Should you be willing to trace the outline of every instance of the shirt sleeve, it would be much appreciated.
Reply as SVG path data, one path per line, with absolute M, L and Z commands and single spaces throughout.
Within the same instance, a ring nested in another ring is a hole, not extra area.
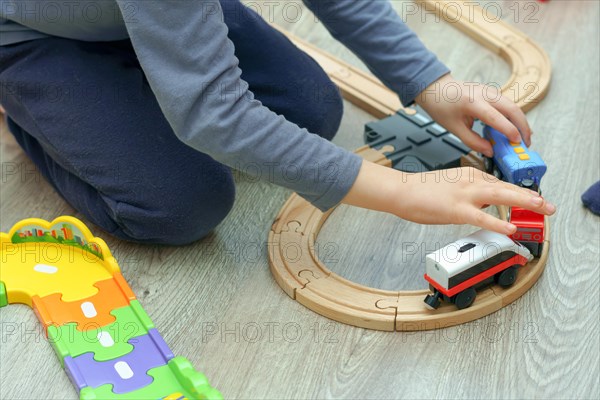
M 341 201 L 354 183 L 362 162 L 360 157 L 331 143 L 315 134 L 310 133 L 271 111 L 255 99 L 246 82 L 242 79 L 233 44 L 227 37 L 227 30 L 219 3 L 214 1 L 116 0 L 123 12 L 135 8 L 135 18 L 127 18 L 125 24 L 137 56 L 164 115 L 179 138 L 188 145 L 224 164 L 293 190 L 322 210 L 327 210 Z M 190 174 L 202 172 L 190 170 Z
M 450 71 L 438 58 L 428 50 L 413 31 L 409 29 L 388 1 L 374 0 L 365 1 L 347 0 L 304 0 L 305 4 L 323 23 L 333 36 L 356 54 L 383 83 L 398 94 L 403 105 L 411 105 L 417 95 L 433 82 Z

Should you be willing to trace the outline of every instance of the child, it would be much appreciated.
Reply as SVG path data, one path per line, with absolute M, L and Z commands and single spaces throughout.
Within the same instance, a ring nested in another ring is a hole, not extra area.
M 314 61 L 237 0 L 203 1 L 130 0 L 61 2 L 0 0 L 0 103 L 5 107 L 10 131 L 49 182 L 75 208 L 100 227 L 123 239 L 149 243 L 182 244 L 202 238 L 225 218 L 234 201 L 234 184 L 229 166 L 242 169 L 297 192 L 323 211 L 341 202 L 394 214 L 404 219 L 427 224 L 472 224 L 509 235 L 517 228 L 480 210 L 488 204 L 513 205 L 552 215 L 554 207 L 537 194 L 469 169 L 459 169 L 460 179 L 440 180 L 432 174 L 407 174 L 371 163 L 329 142 L 339 127 L 343 104 L 332 82 Z M 491 145 L 470 130 L 474 118 L 478 118 L 517 141 L 521 134 L 528 145 L 532 133 L 521 110 L 501 95 L 493 103 L 485 100 L 483 86 L 469 87 L 453 79 L 448 70 L 403 23 L 386 1 L 304 1 L 337 39 L 353 50 L 386 85 L 396 92 L 404 105 L 419 104 L 437 121 L 473 149 L 491 155 Z M 450 87 L 459 92 L 460 100 L 447 101 L 439 94 Z

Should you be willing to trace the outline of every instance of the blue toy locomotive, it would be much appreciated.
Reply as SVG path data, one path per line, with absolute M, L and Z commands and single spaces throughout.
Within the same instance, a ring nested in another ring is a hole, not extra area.
M 517 185 L 529 188 L 539 192 L 540 181 L 548 168 L 538 153 L 529 150 L 523 142 L 510 142 L 506 136 L 491 127 L 486 125 L 483 130 L 484 136 L 492 145 L 494 153 L 493 159 L 485 159 L 487 172 L 493 174 L 498 178 Z

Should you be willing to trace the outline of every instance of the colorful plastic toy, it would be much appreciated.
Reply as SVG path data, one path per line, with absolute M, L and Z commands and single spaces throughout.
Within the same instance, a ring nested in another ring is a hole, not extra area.
M 476 288 L 494 282 L 503 287 L 509 287 L 516 281 L 517 268 L 534 259 L 529 250 L 517 242 L 504 235 L 485 230 L 480 230 L 469 236 L 456 241 L 426 256 L 426 268 L 425 279 L 430 283 L 433 294 L 425 296 L 425 303 L 432 308 L 439 308 L 441 298 L 446 302 L 455 304 L 458 309 L 462 309 L 472 306 L 476 296 Z
M 44 327 L 59 359 L 82 399 L 222 399 L 220 393 L 210 386 L 205 376 L 195 370 L 185 358 L 174 356 L 143 309 L 121 274 L 117 263 L 103 240 L 93 236 L 82 222 L 72 217 L 62 216 L 51 222 L 39 219 L 29 219 L 19 222 L 7 233 L 0 233 L 0 306 L 16 303 L 25 303 L 33 308 L 40 322 Z
M 518 207 L 511 207 L 509 215 L 509 221 L 517 227 L 517 231 L 510 236 L 513 240 L 517 241 L 528 249 L 535 257 L 539 257 L 543 249 L 545 233 L 544 224 L 545 220 L 544 215 L 537 213 Z
M 538 153 L 529 150 L 523 141 L 519 142 L 510 142 L 506 136 L 489 126 L 485 126 L 483 130 L 485 138 L 489 140 L 493 147 L 494 152 L 493 159 L 487 159 L 486 168 L 489 173 L 494 173 L 498 178 L 514 184 L 532 189 L 538 191 L 541 180 L 547 169 L 546 165 Z

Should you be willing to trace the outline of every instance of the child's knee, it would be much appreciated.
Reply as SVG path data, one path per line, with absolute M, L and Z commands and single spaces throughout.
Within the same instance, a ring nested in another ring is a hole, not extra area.
M 208 187 L 201 185 L 196 185 L 192 182 L 179 190 L 166 193 L 155 194 L 155 203 L 144 207 L 129 203 L 118 202 L 115 207 L 114 214 L 114 220 L 119 228 L 112 233 L 126 240 L 143 243 L 149 243 L 171 245 L 184 245 L 198 240 L 209 234 L 227 216 L 233 205 L 235 196 L 235 188 L 231 174 L 228 169 L 219 180 L 219 184 Z
M 329 140 L 333 139 L 339 128 L 341 122 L 343 111 L 343 101 L 339 91 L 333 82 L 331 82 L 324 72 L 318 71 L 320 73 L 315 73 L 313 85 L 307 87 L 303 97 L 297 101 L 294 112 L 287 116 L 288 119 L 311 132 Z
M 313 132 L 328 140 L 332 140 L 339 128 L 343 113 L 343 101 L 338 89 L 330 80 L 328 85 L 326 85 L 322 96 L 314 104 L 314 106 L 309 108 L 315 119 L 315 123 L 316 125 Z

